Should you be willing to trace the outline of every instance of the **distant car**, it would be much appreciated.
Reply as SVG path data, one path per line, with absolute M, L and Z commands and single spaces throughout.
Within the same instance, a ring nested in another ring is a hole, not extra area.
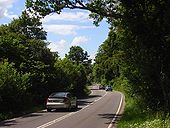
M 72 96 L 70 92 L 54 92 L 56 93 L 52 93 L 48 98 L 46 104 L 47 111 L 49 112 L 53 109 L 59 109 L 64 108 L 70 110 L 73 108 L 74 108 L 76 109 L 78 105 L 77 104 L 77 98 L 73 96 Z
M 108 91 L 112 91 L 112 86 L 108 85 L 110 86 L 106 86 L 105 90 Z

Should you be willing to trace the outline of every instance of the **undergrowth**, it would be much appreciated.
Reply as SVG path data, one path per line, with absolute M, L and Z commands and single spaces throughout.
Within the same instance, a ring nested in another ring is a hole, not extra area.
M 125 107 L 124 112 L 121 118 L 118 122 L 118 123 L 117 127 L 120 128 L 170 128 L 170 118 L 169 114 L 166 114 L 161 111 L 155 111 L 148 109 L 143 106 L 138 104 L 135 98 L 130 96 L 127 92 L 129 91 L 128 86 L 128 81 L 120 78 L 116 80 L 114 85 L 113 85 L 115 90 L 121 91 L 125 96 Z

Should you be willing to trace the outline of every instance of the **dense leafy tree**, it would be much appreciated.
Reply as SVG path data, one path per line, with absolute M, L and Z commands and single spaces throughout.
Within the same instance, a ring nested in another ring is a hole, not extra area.
M 56 78 L 54 78 L 55 74 L 54 69 L 54 63 L 56 59 L 57 56 L 50 52 L 50 50 L 46 47 L 47 43 L 43 40 L 46 39 L 46 32 L 43 30 L 42 25 L 39 18 L 38 17 L 34 17 L 30 15 L 24 11 L 21 16 L 17 19 L 15 19 L 10 23 L 6 25 L 1 25 L 0 28 L 0 59 L 2 60 L 7 58 L 10 63 L 14 63 L 14 67 L 16 68 L 17 72 L 26 73 L 30 73 L 30 77 L 29 81 L 30 85 L 33 85 L 27 88 L 27 92 L 31 93 L 32 95 L 32 99 L 34 99 L 35 103 L 44 100 L 44 99 L 50 90 L 47 90 L 47 86 L 56 84 L 54 83 Z
M 106 83 L 104 84 L 109 84 L 109 80 L 110 81 L 116 77 L 120 76 L 119 75 L 119 64 L 118 59 L 114 56 L 116 51 L 118 51 L 119 50 L 115 40 L 116 40 L 116 36 L 114 31 L 112 30 L 111 30 L 108 36 L 108 39 L 100 46 L 96 56 L 95 61 L 93 72 L 95 74 L 93 74 L 96 80 L 96 81 L 100 82 L 104 80 Z
M 88 51 L 84 51 L 80 46 L 73 46 L 69 49 L 71 50 L 68 52 L 68 56 L 66 53 L 66 58 L 67 58 L 75 64 L 78 65 L 80 64 L 84 66 L 84 68 L 83 66 L 85 72 L 88 79 L 88 83 L 90 84 L 91 82 L 92 64 L 91 66 L 92 60 L 88 57 L 90 57 L 87 52 Z
M 26 89 L 30 86 L 29 81 L 29 75 L 31 74 L 27 73 L 23 74 L 24 73 L 18 73 L 14 67 L 14 63 L 10 63 L 6 60 L 4 60 L 0 62 L 0 100 L 0 113 L 5 112 L 15 112 L 20 111 L 28 105 L 29 105 L 29 96 L 27 92 L 26 93 Z
M 91 59 L 89 59 L 89 55 L 88 55 L 87 51 L 85 51 L 79 46 L 73 46 L 69 49 L 71 50 L 67 53 L 69 54 L 65 56 L 73 62 L 77 64 L 82 64 L 86 65 L 91 64 Z
M 126 24 L 128 28 L 121 34 L 125 37 L 120 40 L 126 44 L 123 46 L 127 49 L 124 50 L 129 60 L 125 61 L 128 66 L 127 71 L 126 69 L 125 75 L 131 82 L 133 86 L 132 87 L 133 92 L 138 96 L 142 96 L 141 100 L 143 103 L 147 103 L 148 106 L 155 109 L 159 109 L 161 106 L 167 112 L 169 110 L 169 93 L 170 89 L 168 84 L 169 82 L 169 68 L 168 64 L 170 60 L 169 52 L 169 42 L 167 38 L 169 34 L 170 27 L 167 23 L 168 19 L 169 19 L 167 14 L 169 11 L 168 7 L 170 3 L 166 1 L 157 1 L 153 2 L 149 1 L 144 3 L 139 1 L 131 5 L 127 5 L 125 10 L 126 18 Z
M 97 15 L 95 15 L 98 20 L 101 21 L 103 17 L 120 17 L 120 15 L 117 11 L 116 13 L 117 5 L 120 2 L 116 0 L 107 0 L 103 1 L 99 0 L 64 0 L 57 0 L 53 1 L 49 0 L 26 0 L 27 7 L 30 8 L 30 7 L 34 10 L 38 11 L 41 14 L 39 15 L 45 16 L 51 13 L 55 12 L 59 14 L 60 14 L 63 8 L 78 9 L 90 10 L 91 12 L 96 13 L 101 15 L 102 17 L 99 18 Z
M 9 25 L 9 31 L 10 31 L 21 34 L 25 35 L 27 39 L 37 39 L 46 40 L 47 33 L 43 30 L 42 23 L 43 22 L 41 22 L 39 17 L 34 15 L 33 16 L 26 11 L 23 11 L 21 16 L 17 19 L 14 19 Z
M 69 91 L 71 92 L 78 97 L 80 97 L 88 95 L 88 91 L 87 86 L 88 85 L 87 80 L 87 76 L 86 71 L 84 65 L 80 64 L 78 65 L 74 63 L 70 60 L 67 58 L 63 58 L 65 59 L 59 60 L 55 63 L 55 67 L 58 72 L 59 72 L 58 77 L 59 77 L 61 81 L 59 82 L 62 87 L 62 88 L 59 89 L 62 91 Z

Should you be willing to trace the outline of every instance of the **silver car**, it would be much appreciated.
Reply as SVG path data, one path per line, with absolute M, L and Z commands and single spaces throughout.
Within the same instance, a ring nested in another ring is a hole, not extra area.
M 72 110 L 70 109 L 74 108 L 76 109 L 78 105 L 77 104 L 77 98 L 73 96 L 72 96 L 70 92 L 54 92 L 56 93 L 52 93 L 48 98 L 46 104 L 47 111 L 49 112 L 53 109 L 56 109 L 65 108 L 69 110 Z

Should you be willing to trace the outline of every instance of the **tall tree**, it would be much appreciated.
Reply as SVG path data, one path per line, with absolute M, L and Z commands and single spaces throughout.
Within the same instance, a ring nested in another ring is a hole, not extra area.
M 25 73 L 30 73 L 30 81 L 29 81 L 32 86 L 28 87 L 26 90 L 33 94 L 31 95 L 37 97 L 36 99 L 41 100 L 40 97 L 43 98 L 47 95 L 49 90 L 47 90 L 48 86 L 52 86 L 55 84 L 54 82 L 56 78 L 53 77 L 55 77 L 54 72 L 55 74 L 54 67 L 55 57 L 46 46 L 48 44 L 44 41 L 46 38 L 46 33 L 43 29 L 42 24 L 39 17 L 29 15 L 25 10 L 20 17 L 16 19 L 15 19 L 10 23 L 9 24 L 0 26 L 0 59 L 2 60 L 7 58 L 10 63 L 15 63 L 14 67 L 16 68 L 18 72 Z
M 80 97 L 88 95 L 87 88 L 87 86 L 88 84 L 86 71 L 84 65 L 80 64 L 78 65 L 76 64 L 72 61 L 67 58 L 63 58 L 65 59 L 59 60 L 55 63 L 55 67 L 59 73 L 58 76 L 60 79 L 61 80 L 57 83 L 60 83 L 61 88 L 58 90 L 65 91 L 69 91 L 71 92 L 78 97 Z M 54 90 L 57 88 L 56 86 Z
M 44 31 L 42 25 L 42 21 L 41 23 L 40 18 L 39 16 L 31 15 L 31 13 L 26 12 L 28 11 L 23 11 L 21 16 L 17 19 L 14 19 L 9 25 L 9 30 L 13 32 L 25 35 L 27 39 L 35 39 L 46 40 L 47 32 Z
M 95 79 L 99 82 L 103 81 L 105 78 L 105 81 L 108 82 L 104 84 L 107 84 L 114 79 L 114 78 L 119 76 L 119 63 L 118 59 L 114 55 L 119 51 L 118 44 L 116 44 L 116 35 L 113 29 L 111 28 L 107 38 L 99 48 L 95 58 L 94 68 L 93 71 Z
M 77 64 L 85 64 L 83 65 L 90 64 L 91 63 L 91 59 L 89 59 L 89 55 L 88 55 L 87 51 L 85 51 L 79 46 L 73 46 L 69 49 L 71 50 L 67 53 L 69 54 L 65 56 L 73 62 Z

